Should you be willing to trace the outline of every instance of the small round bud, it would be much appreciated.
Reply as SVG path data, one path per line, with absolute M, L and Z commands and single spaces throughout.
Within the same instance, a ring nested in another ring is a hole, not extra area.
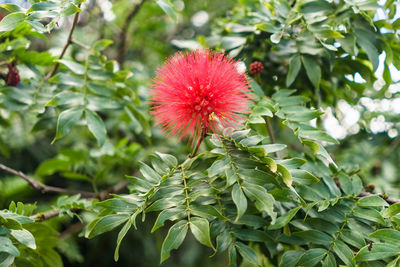
M 263 64 L 262 63 L 258 61 L 254 61 L 251 65 L 250 63 L 250 67 L 249 69 L 251 74 L 256 75 L 261 74 L 263 72 L 264 68 Z

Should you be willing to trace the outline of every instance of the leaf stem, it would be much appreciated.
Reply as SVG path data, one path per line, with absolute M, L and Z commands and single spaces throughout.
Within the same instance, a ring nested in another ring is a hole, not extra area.
M 72 42 L 73 44 L 73 41 L 72 36 L 75 29 L 78 21 L 79 19 L 80 12 L 76 12 L 74 16 L 73 23 L 71 28 L 66 42 L 59 57 L 58 56 L 58 60 L 62 59 L 65 54 L 67 49 Z M 46 76 L 46 80 L 53 76 L 56 72 L 58 68 L 60 63 L 57 61 L 50 73 Z M 78 7 L 79 9 L 81 6 L 81 4 L 79 4 Z

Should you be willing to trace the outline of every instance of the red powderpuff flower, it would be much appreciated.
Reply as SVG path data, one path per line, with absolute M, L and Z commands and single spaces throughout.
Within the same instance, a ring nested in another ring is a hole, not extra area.
M 178 53 L 168 59 L 164 65 L 159 69 L 150 91 L 151 98 L 150 102 L 154 105 L 151 112 L 157 122 L 165 131 L 169 131 L 171 135 L 176 135 L 180 137 L 189 136 L 192 142 L 210 130 L 214 132 L 220 127 L 234 127 L 240 124 L 243 118 L 243 114 L 248 112 L 250 95 L 249 86 L 245 74 L 237 72 L 237 61 L 227 58 L 224 54 L 205 50 L 199 50 L 192 52 Z

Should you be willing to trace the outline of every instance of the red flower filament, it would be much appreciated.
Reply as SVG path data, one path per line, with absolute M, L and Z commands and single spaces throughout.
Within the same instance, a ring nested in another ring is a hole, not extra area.
M 208 50 L 198 50 L 194 52 L 178 53 L 168 59 L 164 65 L 159 70 L 150 91 L 151 97 L 150 102 L 154 105 L 151 112 L 155 119 L 157 124 L 161 125 L 164 130 L 180 137 L 189 136 L 192 143 L 206 131 L 214 132 L 220 127 L 237 126 L 243 118 L 243 113 L 247 113 L 250 101 L 249 86 L 245 74 L 239 73 L 237 69 L 237 62 L 228 58 L 221 53 L 212 52 Z

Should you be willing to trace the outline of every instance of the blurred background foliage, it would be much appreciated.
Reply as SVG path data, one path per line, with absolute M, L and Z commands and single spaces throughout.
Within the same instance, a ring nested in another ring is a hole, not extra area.
M 124 181 L 125 175 L 137 175 L 140 161 L 147 161 L 155 151 L 173 153 L 181 162 L 191 150 L 184 142 L 168 137 L 153 125 L 149 113 L 147 89 L 157 69 L 170 54 L 183 49 L 211 48 L 224 51 L 241 61 L 239 67 L 248 68 L 253 61 L 261 61 L 265 70 L 255 79 L 268 97 L 282 88 L 297 88 L 296 93 L 312 100 L 306 107 L 323 111 L 322 118 L 312 117 L 310 124 L 325 128 L 341 144 L 326 146 L 335 161 L 349 172 L 357 173 L 366 184 L 373 184 L 377 192 L 384 192 L 394 197 L 400 197 L 400 151 L 399 147 L 400 113 L 400 9 L 398 1 L 348 0 L 315 1 L 251 0 L 191 1 L 174 0 L 166 1 L 125 0 L 55 1 L 27 1 L 0 1 L 0 71 L 4 77 L 0 82 L 0 162 L 25 173 L 46 184 L 71 189 L 101 192 Z M 88 241 L 76 236 L 83 226 L 79 219 L 66 216 L 44 222 L 30 232 L 41 231 L 55 238 L 54 242 L 42 244 L 43 252 L 40 261 L 54 266 L 97 266 L 158 266 L 159 252 L 166 230 L 148 234 L 155 219 L 151 214 L 145 223 L 138 222 L 139 231 L 130 231 L 120 249 L 119 263 L 114 262 L 113 253 L 118 232 L 114 231 Z M 12 200 L 37 205 L 36 212 L 66 205 L 66 210 L 78 204 L 73 199 L 63 205 L 56 194 L 42 194 L 20 178 L 3 172 L 0 181 L 0 208 L 8 208 Z M 200 245 L 191 237 L 180 250 L 172 253 L 172 258 L 162 266 L 223 266 L 228 263 L 224 254 L 209 259 L 210 250 Z M 287 144 L 295 153 L 300 153 L 293 134 L 288 132 L 281 120 L 274 119 L 272 124 L 279 143 Z M 27 266 L 38 258 L 17 258 L 16 266 Z M 80 218 L 85 222 L 92 221 L 94 214 L 85 211 Z M 68 39 L 71 27 L 75 27 L 72 39 Z M 68 42 L 63 59 L 59 57 Z M 203 147 L 212 148 L 207 142 Z M 258 129 L 255 122 L 252 129 Z

